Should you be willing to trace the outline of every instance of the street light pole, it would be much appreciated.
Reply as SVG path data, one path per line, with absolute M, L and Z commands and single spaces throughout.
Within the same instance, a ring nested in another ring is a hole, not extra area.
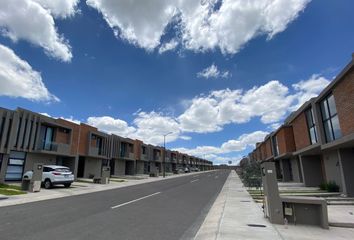
M 167 135 L 172 134 L 172 132 L 170 132 L 168 133 L 163 135 L 164 141 L 164 146 L 163 144 L 164 148 L 163 164 L 163 178 L 165 178 L 166 174 L 165 175 L 166 170 L 165 165 L 166 167 L 166 159 L 165 161 L 166 155 L 165 140 Z

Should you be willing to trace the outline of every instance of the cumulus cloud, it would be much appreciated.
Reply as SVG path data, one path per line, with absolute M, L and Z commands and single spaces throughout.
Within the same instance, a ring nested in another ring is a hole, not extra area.
M 90 125 L 94 126 L 101 130 L 106 132 L 111 133 L 125 137 L 129 136 L 133 133 L 137 130 L 135 128 L 128 125 L 128 123 L 120 119 L 115 119 L 111 117 L 107 116 L 104 116 L 100 117 L 89 117 L 86 122 Z
M 292 86 L 296 92 L 297 104 L 296 104 L 290 109 L 295 110 L 298 108 L 308 100 L 312 98 L 317 96 L 319 92 L 327 86 L 330 82 L 331 81 L 317 74 L 313 74 L 308 80 L 303 80 L 297 83 L 292 85 Z
M 250 146 L 254 146 L 256 142 L 263 141 L 268 132 L 260 131 L 256 131 L 251 133 L 241 135 L 241 136 L 236 139 L 228 140 L 230 141 L 225 142 L 218 147 L 212 146 L 199 146 L 195 148 L 187 149 L 189 148 L 177 148 L 173 150 L 175 150 L 187 153 L 193 155 L 201 157 L 212 154 L 216 156 L 218 156 L 221 154 L 231 153 L 236 152 L 240 152 L 244 150 L 248 147 Z
M 197 73 L 197 76 L 200 77 L 207 78 L 205 79 L 212 78 L 226 78 L 230 77 L 230 75 L 229 71 L 220 71 L 216 65 L 214 64 L 212 64 L 212 65 L 208 67 Z
M 86 3 L 100 12 L 107 23 L 113 30 L 115 35 L 120 38 L 126 40 L 130 43 L 149 50 L 152 50 L 160 44 L 160 39 L 164 32 L 165 28 L 175 14 L 176 10 L 171 1 L 158 0 L 146 1 L 132 1 L 124 0 L 120 1 L 112 0 L 87 0 Z
M 90 117 L 87 119 L 87 123 L 98 128 L 103 131 L 110 133 L 116 134 L 121 136 L 133 138 L 140 139 L 147 143 L 154 144 L 162 144 L 164 139 L 163 140 L 163 135 L 172 132 L 166 138 L 166 143 L 174 141 L 179 138 L 185 140 L 189 140 L 190 137 L 182 135 L 177 121 L 173 117 L 165 116 L 161 113 L 152 111 L 148 113 L 146 112 L 139 112 L 135 114 L 135 118 L 130 126 L 126 121 L 120 119 L 116 119 L 108 116 L 98 117 Z
M 44 49 L 45 53 L 50 56 L 68 63 L 72 57 L 71 48 L 67 40 L 61 35 L 57 31 L 54 20 L 53 15 L 63 18 L 73 15 L 75 7 L 78 1 L 66 0 L 57 0 L 53 1 L 47 0 L 2 0 L 0 11 L 0 33 L 4 36 L 9 38 L 15 42 L 19 40 L 25 40 Z M 70 6 L 67 8 L 64 6 Z
M 161 37 L 165 34 L 166 28 L 169 24 L 175 24 L 180 43 L 187 49 L 195 51 L 204 51 L 219 48 L 223 54 L 235 54 L 250 40 L 260 35 L 265 35 L 269 39 L 286 29 L 288 25 L 298 17 L 299 13 L 305 9 L 310 0 L 290 0 L 286 1 L 278 0 L 253 0 L 246 3 L 242 0 L 222 0 L 197 1 L 183 0 L 179 1 L 169 0 L 153 0 L 149 1 L 129 0 L 116 1 L 114 0 L 87 0 L 86 3 L 100 12 L 117 37 L 127 40 L 130 43 L 146 49 L 151 50 L 159 46 L 161 42 Z
M 242 89 L 225 89 L 216 91 L 212 91 L 207 95 L 203 95 L 195 97 L 183 113 L 178 118 L 182 131 L 202 133 L 221 131 L 224 125 L 232 123 L 237 124 L 249 122 L 252 118 L 259 117 L 262 123 L 267 124 L 274 124 L 279 122 L 290 112 L 296 109 L 309 99 L 318 95 L 323 88 L 329 84 L 330 80 L 318 75 L 312 75 L 309 80 L 304 80 L 292 85 L 292 89 L 290 89 L 279 81 L 276 80 L 270 81 L 263 85 L 254 87 L 246 91 Z
M 32 0 L 38 3 L 45 8 L 49 10 L 52 15 L 57 18 L 65 18 L 74 16 L 77 11 L 77 6 L 80 0 Z
M 40 72 L 33 70 L 31 66 L 27 62 L 23 60 L 19 57 L 10 49 L 5 46 L 0 44 L 0 95 L 4 96 L 13 97 L 20 97 L 28 99 L 32 101 L 57 102 L 59 101 L 59 98 L 50 93 L 43 82 Z
M 169 51 L 173 50 L 178 46 L 178 42 L 174 39 L 173 39 L 169 42 L 163 43 L 160 47 L 158 51 L 161 54 L 167 51 Z
M 309 80 L 304 80 L 292 85 L 292 89 L 290 89 L 279 81 L 274 80 L 266 83 L 260 86 L 255 86 L 249 90 L 237 89 L 225 89 L 216 91 L 212 91 L 206 95 L 201 95 L 187 101 L 186 108 L 179 116 L 169 116 L 161 112 L 145 112 L 140 110 L 133 114 L 134 119 L 131 125 L 122 120 L 109 117 L 99 117 L 89 118 L 88 123 L 108 132 L 115 133 L 121 135 L 144 140 L 148 143 L 159 144 L 163 143 L 163 135 L 169 132 L 173 133 L 166 138 L 166 142 L 171 142 L 179 139 L 190 140 L 190 137 L 183 134 L 192 132 L 197 133 L 207 133 L 221 131 L 226 124 L 239 124 L 248 122 L 253 118 L 259 118 L 262 123 L 267 124 L 271 131 L 280 126 L 280 123 L 299 103 L 307 100 L 314 95 L 316 95 L 328 84 L 328 80 L 318 75 L 312 75 Z M 193 155 L 203 152 L 205 154 L 224 154 L 229 152 L 240 151 L 244 150 L 245 146 L 252 145 L 255 139 L 263 138 L 266 132 L 256 132 L 252 134 L 243 135 L 238 139 L 225 142 L 221 147 L 205 146 L 193 149 Z

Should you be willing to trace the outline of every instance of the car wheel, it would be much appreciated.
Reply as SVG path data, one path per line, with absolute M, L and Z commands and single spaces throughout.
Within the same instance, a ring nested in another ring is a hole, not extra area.
M 71 183 L 68 183 L 64 184 L 64 186 L 65 188 L 69 188 L 71 185 Z
M 47 178 L 44 182 L 44 188 L 46 189 L 50 189 L 52 186 L 52 184 L 50 180 L 48 179 Z

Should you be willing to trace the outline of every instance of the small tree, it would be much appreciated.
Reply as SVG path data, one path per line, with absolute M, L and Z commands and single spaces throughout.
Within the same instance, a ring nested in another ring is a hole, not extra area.
M 259 188 L 260 188 L 262 183 L 261 176 L 261 167 L 259 162 L 255 161 L 252 161 L 242 165 L 241 167 L 242 171 L 241 172 L 241 179 L 242 179 L 245 186 L 250 188 L 254 187 L 258 189 Z

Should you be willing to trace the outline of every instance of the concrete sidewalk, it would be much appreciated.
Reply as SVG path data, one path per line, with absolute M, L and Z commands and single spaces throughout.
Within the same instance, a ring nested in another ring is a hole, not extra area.
M 295 240 L 299 239 L 306 240 L 329 240 L 336 239 L 340 240 L 353 239 L 354 233 L 354 229 L 350 228 L 332 227 L 328 230 L 315 226 L 293 225 L 273 225 L 265 218 L 260 204 L 256 204 L 246 190 L 237 174 L 232 170 L 222 190 L 213 205 L 194 239 L 198 240 L 211 239 L 215 240 L 238 239 L 264 239 L 275 240 L 280 239 Z M 348 222 L 353 221 L 353 215 L 354 209 L 347 206 L 341 208 L 329 206 L 329 220 L 335 221 L 344 220 Z M 248 224 L 264 225 L 266 227 L 250 227 Z
M 259 205 L 255 203 L 244 187 L 240 179 L 236 173 L 232 170 L 222 190 L 217 198 L 195 238 L 196 240 L 213 239 L 269 239 L 273 240 L 282 239 L 278 232 L 268 220 L 264 218 L 263 212 Z M 247 224 L 263 225 L 265 227 L 252 227 Z
M 124 179 L 124 182 L 117 182 L 112 180 L 109 184 L 104 185 L 100 184 L 96 184 L 84 182 L 74 182 L 70 188 L 66 188 L 58 186 L 48 190 L 42 188 L 40 192 L 34 193 L 29 193 L 21 195 L 8 196 L 0 195 L 0 207 L 21 204 L 39 201 L 59 198 L 90 193 L 108 190 L 125 187 L 153 182 L 160 181 L 181 177 L 194 175 L 206 173 L 212 171 L 205 171 L 203 172 L 195 172 L 191 173 L 174 175 L 166 176 L 166 178 L 160 177 L 151 178 L 143 179 Z

